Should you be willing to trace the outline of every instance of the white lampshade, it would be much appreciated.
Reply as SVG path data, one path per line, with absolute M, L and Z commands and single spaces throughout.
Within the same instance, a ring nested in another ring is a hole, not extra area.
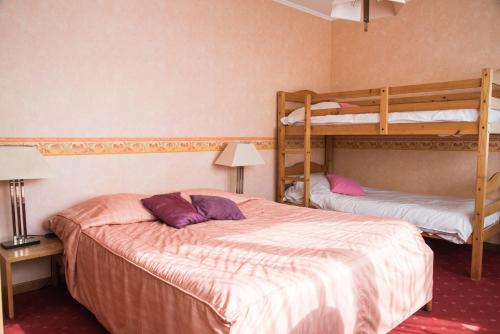
M 363 0 L 333 0 L 331 15 L 332 18 L 349 20 L 354 21 L 363 21 Z M 395 16 L 404 4 L 408 3 L 411 0 L 370 0 L 370 19 L 375 19 L 388 16 Z
M 264 164 L 264 162 L 257 150 L 254 144 L 250 143 L 228 143 L 224 150 L 220 155 L 215 162 L 215 164 L 233 167 L 252 166 L 257 165 Z
M 34 179 L 48 178 L 53 177 L 53 172 L 36 147 L 28 146 L 0 146 L 0 180 Z

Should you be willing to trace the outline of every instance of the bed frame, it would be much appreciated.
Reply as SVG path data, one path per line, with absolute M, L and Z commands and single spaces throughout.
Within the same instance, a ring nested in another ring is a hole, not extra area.
M 490 204 L 486 204 L 487 196 L 496 193 L 500 190 L 500 171 L 487 180 L 490 134 L 500 134 L 500 123 L 488 123 L 489 108 L 500 109 L 500 70 L 484 69 L 480 78 L 464 80 L 434 83 L 319 94 L 306 90 L 295 92 L 278 91 L 277 104 L 278 154 L 277 201 L 283 203 L 286 184 L 299 180 L 304 182 L 304 206 L 310 207 L 310 173 L 332 172 L 333 152 L 333 136 L 351 135 L 413 135 L 472 135 L 478 138 L 475 200 L 475 218 L 473 224 L 473 232 L 468 241 L 472 246 L 471 279 L 480 281 L 482 269 L 483 241 L 491 236 L 500 232 L 500 222 L 484 229 L 484 218 L 500 210 L 500 198 Z M 458 109 L 479 108 L 479 122 L 444 122 L 422 123 L 388 124 L 388 114 L 394 112 Z M 350 114 L 361 114 L 364 113 L 378 113 L 381 121 L 375 124 L 322 125 L 311 125 L 311 116 Z M 304 161 L 289 167 L 285 165 L 286 153 L 297 153 L 297 149 L 290 149 L 286 147 L 287 138 L 302 136 L 304 144 L 303 149 Z M 294 109 L 287 109 L 287 103 L 295 105 L 303 104 L 305 108 L 305 123 L 299 126 L 284 126 L 279 119 L 291 113 Z M 311 162 L 311 144 L 313 136 L 320 136 L 324 138 L 325 157 L 323 165 Z M 325 101 L 349 102 L 357 107 L 311 110 L 311 104 Z

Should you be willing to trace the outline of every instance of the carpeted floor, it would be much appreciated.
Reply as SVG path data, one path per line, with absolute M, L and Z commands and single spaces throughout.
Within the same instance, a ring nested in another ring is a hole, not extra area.
M 483 278 L 480 282 L 474 282 L 469 279 L 467 272 L 469 267 L 470 249 L 466 246 L 458 246 L 447 242 L 437 241 L 429 242 L 435 253 L 434 290 L 434 308 L 432 312 L 419 311 L 408 319 L 392 332 L 397 334 L 436 333 L 500 333 L 500 252 L 485 251 Z M 16 316 L 14 320 L 5 320 L 5 334 L 30 334 L 69 333 L 73 334 L 96 333 L 106 333 L 105 329 L 100 325 L 90 312 L 73 300 L 64 287 L 55 288 L 51 287 L 15 296 L 15 304 Z
M 428 242 L 435 253 L 434 274 L 434 289 L 433 308 L 432 312 L 419 311 L 408 319 L 391 333 L 412 333 L 500 333 L 500 252 L 485 250 L 483 261 L 483 278 L 479 283 L 469 279 L 469 272 L 471 251 L 469 247 L 452 244 L 444 241 L 433 240 Z

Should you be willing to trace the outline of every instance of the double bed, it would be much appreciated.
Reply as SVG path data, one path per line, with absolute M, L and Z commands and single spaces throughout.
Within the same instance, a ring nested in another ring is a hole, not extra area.
M 118 333 L 386 333 L 432 300 L 433 254 L 414 225 L 398 220 L 288 206 L 262 199 L 236 195 L 214 190 L 188 190 L 182 195 L 199 194 L 216 195 L 234 200 L 247 219 L 237 221 L 212 221 L 176 229 L 159 222 L 141 205 L 142 195 L 122 194 L 99 197 L 74 206 L 49 219 L 46 226 L 58 235 L 65 247 L 64 261 L 68 288 L 73 297 L 89 309 L 110 332 Z

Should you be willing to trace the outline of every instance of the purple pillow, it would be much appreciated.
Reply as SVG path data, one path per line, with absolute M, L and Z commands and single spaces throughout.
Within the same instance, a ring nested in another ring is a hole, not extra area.
M 216 196 L 200 195 L 191 195 L 192 204 L 201 215 L 208 219 L 219 220 L 238 220 L 245 219 L 245 217 L 236 204 L 236 203 L 226 198 Z
M 142 200 L 143 205 L 159 219 L 168 225 L 177 228 L 181 228 L 191 224 L 195 224 L 207 221 L 208 219 L 199 214 L 196 210 L 188 201 L 181 197 L 180 191 L 173 193 L 157 195 Z

